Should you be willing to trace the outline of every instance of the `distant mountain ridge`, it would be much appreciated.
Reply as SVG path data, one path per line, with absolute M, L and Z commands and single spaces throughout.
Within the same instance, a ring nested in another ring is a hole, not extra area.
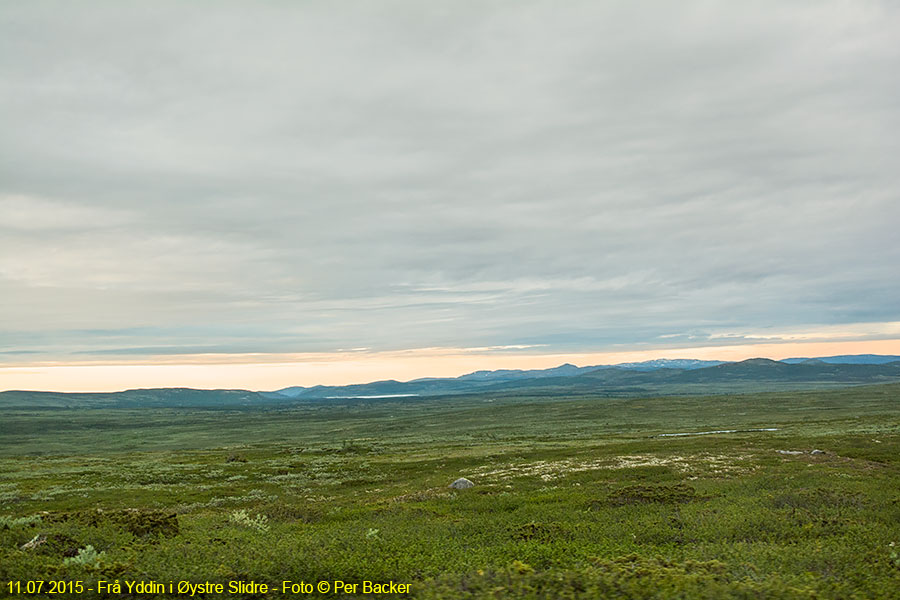
M 406 384 L 422 384 L 438 382 L 494 382 L 579 375 L 600 369 L 617 369 L 641 371 L 650 371 L 662 368 L 695 369 L 722 364 L 724 361 L 690 359 L 656 359 L 648 361 L 624 363 L 613 365 L 601 365 L 581 367 L 568 363 L 553 368 L 525 370 L 482 370 L 452 378 L 421 378 L 412 380 Z M 379 386 L 379 391 L 387 391 L 386 386 L 401 383 L 391 380 L 387 381 L 336 387 L 318 386 L 307 388 L 296 386 L 270 392 L 297 398 L 310 390 L 331 390 L 346 389 L 350 391 L 359 391 L 359 386 Z
M 642 371 L 649 371 L 663 368 L 676 369 L 684 369 L 689 370 L 715 366 L 722 364 L 727 361 L 690 359 L 655 359 L 641 362 L 620 363 L 612 366 L 616 368 L 637 370 Z
M 459 383 L 484 384 L 527 380 L 577 376 L 601 370 L 607 371 L 612 370 L 650 372 L 662 369 L 677 370 L 696 370 L 728 364 L 740 364 L 714 360 L 684 359 L 664 359 L 580 367 L 569 363 L 546 369 L 520 370 L 482 370 L 452 378 L 422 378 L 404 382 L 390 380 L 344 386 L 315 386 L 307 388 L 296 386 L 265 393 L 282 395 L 292 398 L 317 395 L 321 393 L 351 395 L 381 395 L 409 393 L 429 396 L 436 388 L 443 387 L 449 392 L 459 387 Z M 827 357 L 814 359 L 800 358 L 777 361 L 761 358 L 741 361 L 749 366 L 760 360 L 762 364 L 779 363 L 797 364 L 816 360 L 831 364 L 886 364 L 900 360 L 900 356 L 867 355 L 860 355 Z M 631 376 L 630 381 L 638 379 Z
M 479 371 L 454 378 L 425 378 L 405 382 L 390 380 L 343 386 L 292 387 L 272 392 L 260 392 L 244 390 L 202 390 L 187 388 L 140 389 L 109 393 L 66 393 L 31 391 L 0 391 L 0 408 L 163 408 L 236 409 L 288 406 L 298 403 L 340 401 L 401 400 L 416 396 L 433 397 L 478 393 L 491 394 L 511 394 L 620 396 L 728 393 L 767 390 L 806 389 L 814 387 L 900 382 L 900 357 L 871 355 L 780 360 L 757 358 L 735 362 L 658 359 L 641 363 L 579 367 L 568 363 L 550 369 Z
M 900 356 L 888 355 L 861 354 L 859 355 L 842 355 L 826 357 L 808 358 L 790 358 L 781 360 L 781 362 L 792 364 L 813 360 L 831 364 L 885 364 L 900 361 Z

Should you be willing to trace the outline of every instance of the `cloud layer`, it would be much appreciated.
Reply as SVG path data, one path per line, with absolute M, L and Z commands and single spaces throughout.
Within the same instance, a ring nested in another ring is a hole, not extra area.
M 897 336 L 889 324 L 900 319 L 900 137 L 900 44 L 900 7 L 887 1 L 793 3 L 625 2 L 348 3 L 68 3 L 4 3 L 0 15 L 0 362 L 209 353 L 280 353 L 518 346 L 577 352 L 779 338 L 782 332 L 864 331 L 859 339 Z

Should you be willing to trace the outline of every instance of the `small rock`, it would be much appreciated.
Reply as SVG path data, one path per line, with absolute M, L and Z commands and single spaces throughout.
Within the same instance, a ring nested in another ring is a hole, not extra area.
M 817 449 L 813 449 L 810 453 L 810 454 L 817 455 L 825 454 L 825 452 L 821 450 Z
M 459 478 L 449 485 L 450 488 L 457 489 L 465 489 L 470 488 L 474 486 L 473 482 L 466 478 Z
M 804 453 L 802 451 L 782 450 L 777 450 L 776 452 L 780 454 L 793 455 L 799 455 Z
M 32 550 L 38 548 L 46 542 L 47 538 L 46 534 L 38 534 L 28 542 L 19 547 L 22 550 Z

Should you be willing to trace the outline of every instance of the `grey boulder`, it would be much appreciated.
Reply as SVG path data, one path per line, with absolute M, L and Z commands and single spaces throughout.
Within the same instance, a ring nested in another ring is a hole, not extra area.
M 470 488 L 474 486 L 473 482 L 466 478 L 459 478 L 449 485 L 450 488 L 457 489 L 465 489 Z

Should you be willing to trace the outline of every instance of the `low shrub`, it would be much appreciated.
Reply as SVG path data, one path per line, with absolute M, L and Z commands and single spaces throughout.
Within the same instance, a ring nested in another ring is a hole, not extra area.
M 650 503 L 665 504 L 675 504 L 689 502 L 704 498 L 689 485 L 682 483 L 668 485 L 633 485 L 612 492 L 607 498 L 605 504 L 612 506 L 619 506 Z

